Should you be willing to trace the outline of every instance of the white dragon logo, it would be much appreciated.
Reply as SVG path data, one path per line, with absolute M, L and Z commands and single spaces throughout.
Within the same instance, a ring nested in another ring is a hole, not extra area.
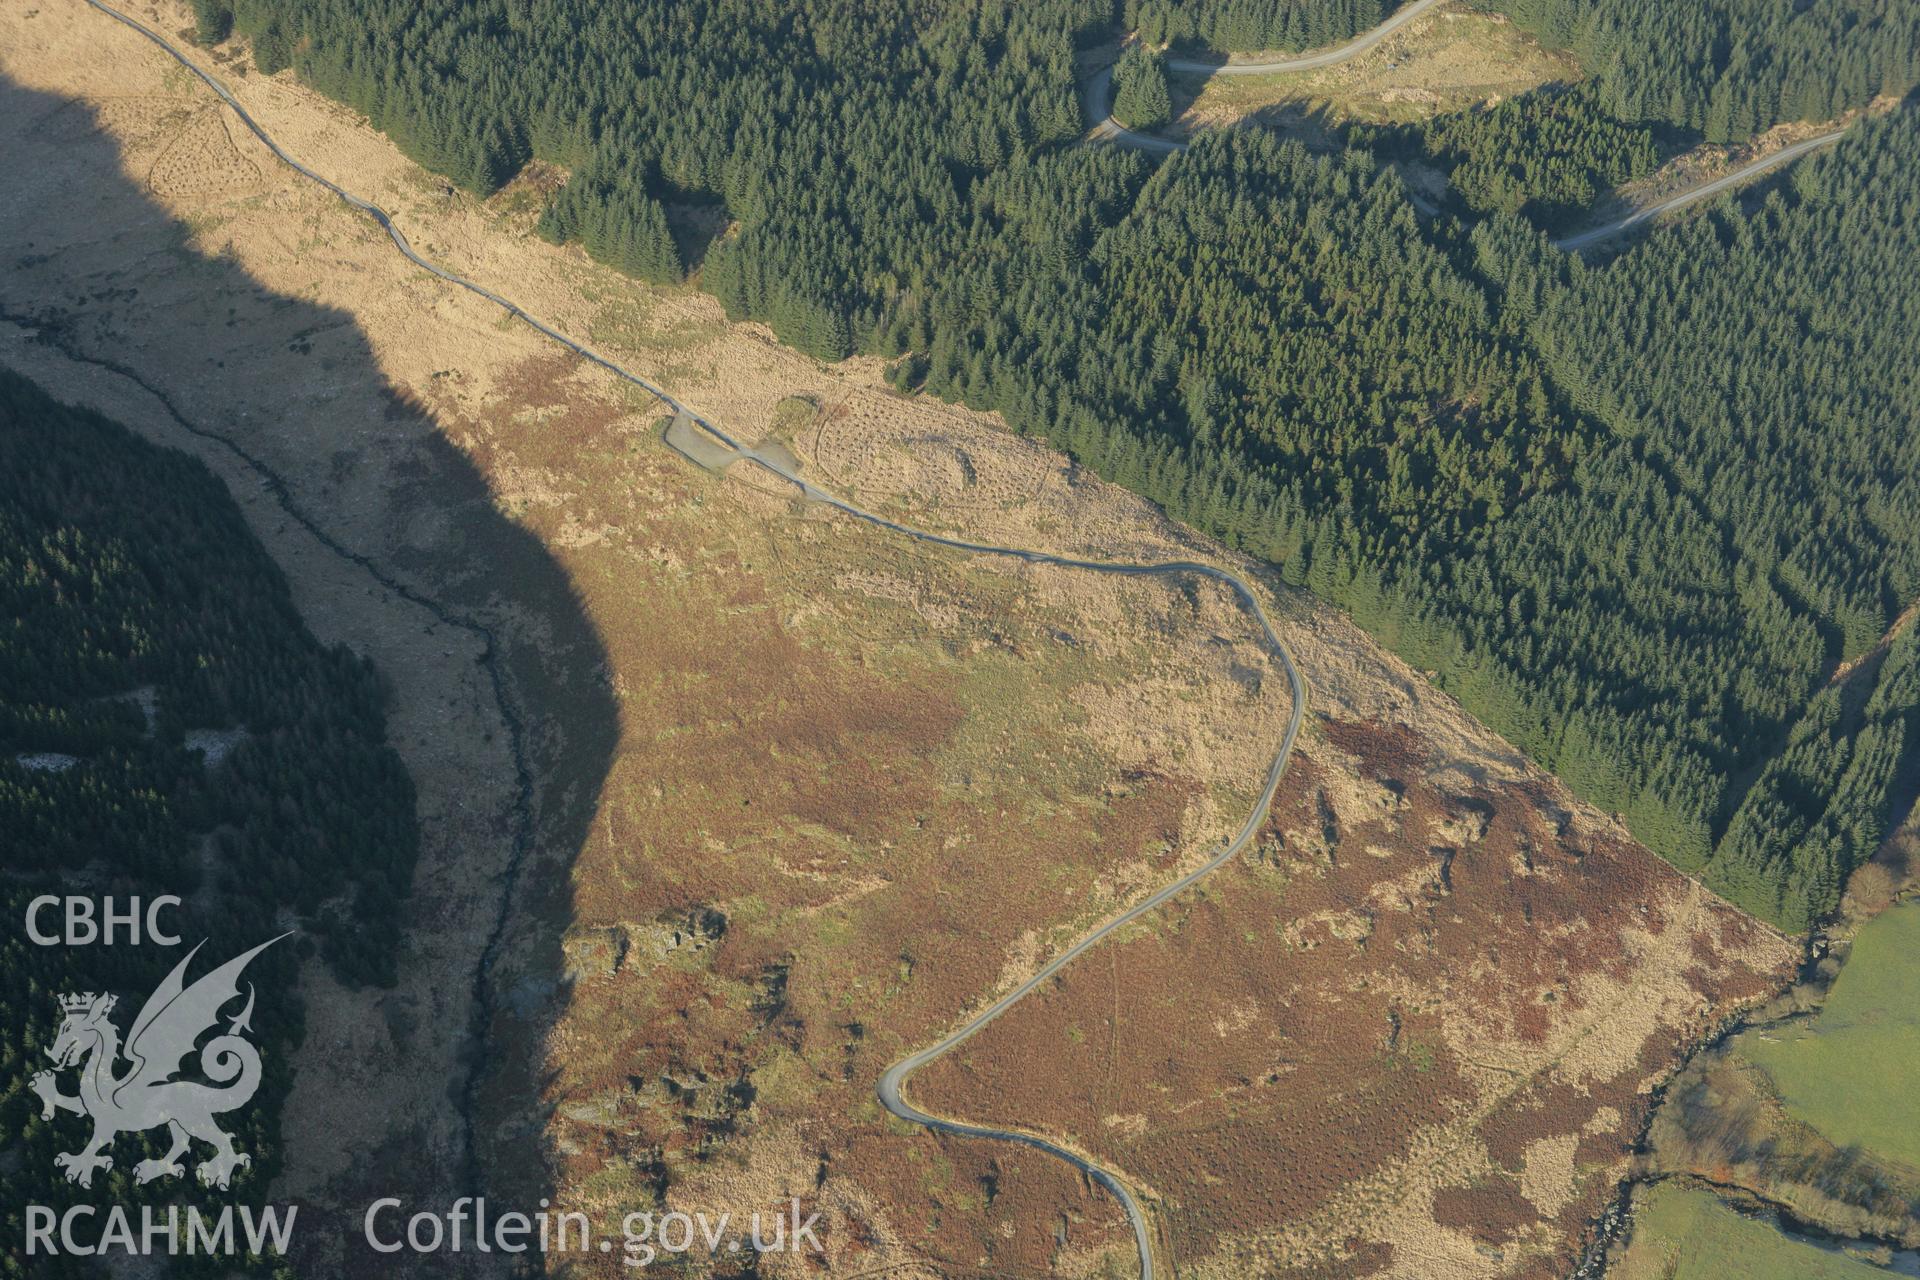
M 113 1167 L 107 1150 L 118 1135 L 167 1125 L 173 1145 L 163 1157 L 140 1161 L 135 1168 L 136 1183 L 184 1175 L 181 1159 L 194 1137 L 216 1148 L 214 1155 L 197 1166 L 200 1183 L 226 1189 L 235 1170 L 251 1163 L 249 1155 L 235 1151 L 230 1137 L 214 1123 L 213 1116 L 246 1105 L 258 1087 L 261 1072 L 258 1049 L 239 1034 L 250 1030 L 254 991 L 249 983 L 245 1008 L 230 1020 L 228 1031 L 209 1040 L 199 1053 L 199 1070 L 211 1084 L 174 1078 L 202 1034 L 218 1023 L 221 1008 L 239 995 L 237 977 L 252 959 L 279 937 L 244 953 L 186 987 L 182 977 L 200 946 L 196 945 L 149 997 L 131 1027 L 124 1050 L 110 1016 L 117 997 L 92 993 L 60 996 L 65 1016 L 54 1043 L 47 1051 L 59 1071 L 80 1064 L 78 1096 L 60 1094 L 53 1070 L 36 1072 L 29 1084 L 43 1101 L 43 1119 L 52 1119 L 58 1110 L 87 1115 L 95 1123 L 92 1137 L 80 1151 L 55 1156 L 68 1181 L 89 1188 L 95 1171 Z M 114 1074 L 122 1053 L 131 1066 L 123 1075 Z

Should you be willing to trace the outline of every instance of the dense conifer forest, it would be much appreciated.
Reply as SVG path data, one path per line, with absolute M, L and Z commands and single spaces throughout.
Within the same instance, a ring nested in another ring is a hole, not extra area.
M 192 977 L 296 923 L 298 935 L 262 954 L 247 970 L 262 995 L 253 1017 L 266 1074 L 255 1104 L 227 1119 L 254 1165 L 237 1179 L 233 1194 L 255 1203 L 278 1163 L 277 1116 L 300 1023 L 295 975 L 299 955 L 317 945 L 345 981 L 388 982 L 417 846 L 412 782 L 384 738 L 384 690 L 377 672 L 345 650 L 321 647 L 296 615 L 286 586 L 219 480 L 189 456 L 148 444 L 98 415 L 56 404 L 26 380 L 0 369 L 0 790 L 0 908 L 13 923 L 0 954 L 0 1077 L 12 1083 L 0 1102 L 0 1184 L 11 1215 L 30 1202 L 58 1206 L 72 1198 L 164 1199 L 168 1183 L 133 1187 L 133 1162 L 166 1146 L 162 1129 L 148 1135 L 151 1152 L 123 1137 L 114 1168 L 85 1193 L 62 1182 L 53 1154 L 77 1149 L 86 1125 L 65 1115 L 48 1123 L 27 1086 L 62 1018 L 58 995 L 87 990 L 117 993 L 127 1020 L 190 945 L 210 939 Z M 183 946 L 31 946 L 21 926 L 29 900 L 44 893 L 184 898 L 164 920 Z M 25 1260 L 9 1249 L 0 1275 L 58 1275 L 59 1260 Z M 238 730 L 216 762 L 189 730 Z
M 1905 0 L 1710 0 L 1680 5 L 1648 3 L 1644 0 L 1476 0 L 1508 16 L 1550 45 L 1570 50 L 1586 68 L 1602 108 L 1623 121 L 1660 121 L 1700 132 L 1711 143 L 1739 141 L 1778 122 L 1829 120 L 1882 94 L 1903 95 L 1920 79 L 1920 6 Z
M 1576 581 L 1597 600 L 1629 606 L 1589 627 L 1629 627 L 1642 638 L 1554 649 L 1512 648 L 1513 663 L 1576 671 L 1629 670 L 1636 650 L 1671 688 L 1672 723 L 1698 739 L 1647 766 L 1676 780 L 1667 790 L 1717 836 L 1740 803 L 1740 778 L 1775 751 L 1832 663 L 1864 654 L 1920 589 L 1920 384 L 1920 283 L 1911 269 L 1920 235 L 1920 113 L 1910 107 L 1864 125 L 1831 152 L 1805 159 L 1762 198 L 1722 202 L 1709 216 L 1682 223 L 1597 268 L 1556 252 L 1509 222 L 1488 223 L 1477 236 L 1478 255 L 1571 403 L 1609 427 L 1615 493 L 1603 501 L 1637 535 L 1633 566 L 1607 545 L 1594 503 L 1572 513 L 1570 527 L 1532 548 L 1516 543 L 1508 554 L 1519 571 L 1494 588 L 1551 600 L 1555 565 L 1580 568 Z M 1763 872 L 1747 865 L 1760 852 L 1719 841 L 1707 878 L 1759 913 L 1801 923 L 1834 898 L 1834 876 L 1790 849 L 1774 851 Z M 1748 886 L 1758 875 L 1778 902 Z M 1622 710 L 1646 696 L 1637 682 Z
M 1620 122 L 1602 109 L 1590 84 L 1551 87 L 1507 99 L 1487 108 L 1440 115 L 1420 124 L 1385 128 L 1349 128 L 1346 141 L 1388 157 L 1412 157 L 1434 163 L 1445 172 L 1451 190 L 1465 209 L 1480 213 L 1521 212 L 1538 225 L 1560 230 L 1589 217 L 1596 204 L 1616 188 L 1651 174 L 1659 165 L 1662 150 L 1655 127 Z
M 419 159 L 484 192 L 536 156 L 571 172 L 542 229 L 651 280 L 691 273 L 728 308 L 824 360 L 861 350 L 892 357 L 894 382 L 994 410 L 1337 603 L 1664 855 L 1769 918 L 1799 927 L 1828 909 L 1886 799 L 1899 708 L 1819 710 L 1826 673 L 1869 647 L 1920 586 L 1920 462 L 1914 452 L 1920 113 L 1904 107 L 1749 196 L 1591 266 L 1551 249 L 1537 223 L 1568 220 L 1593 193 L 1648 170 L 1656 129 L 1734 138 L 1775 120 L 1825 115 L 1915 82 L 1912 0 L 1726 0 L 1682 12 L 1621 1 L 1502 0 L 1520 22 L 1581 53 L 1589 80 L 1320 155 L 1254 130 L 1211 133 L 1171 160 L 1078 144 L 1074 51 L 1128 21 L 1207 25 L 1261 5 L 949 2 L 668 0 L 234 0 L 232 18 L 268 69 L 289 60 L 309 82 L 365 111 Z M 1414 149 L 1450 172 L 1467 218 L 1421 216 L 1383 155 Z M 733 224 L 698 261 L 682 261 L 669 209 L 689 201 L 722 202 Z M 1819 734 L 1848 737 L 1844 815 L 1802 759 Z M 1755 838 L 1753 815 L 1784 805 L 1833 838 L 1787 844 Z M 1320 8 L 1338 34 L 1374 15 Z
M 1113 72 L 1113 115 L 1123 124 L 1135 129 L 1152 129 L 1167 122 L 1172 116 L 1171 96 L 1162 59 L 1143 45 L 1134 44 L 1123 52 Z
M 1123 23 L 1149 45 L 1172 43 L 1178 46 L 1230 51 L 1301 50 L 1339 43 L 1383 21 L 1398 5 L 1392 0 L 1126 0 L 1123 9 Z

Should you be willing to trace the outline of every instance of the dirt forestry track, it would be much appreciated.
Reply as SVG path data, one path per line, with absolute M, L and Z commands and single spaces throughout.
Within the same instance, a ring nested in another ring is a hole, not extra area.
M 1227 76 L 1274 74 L 1315 70 L 1337 65 L 1370 50 L 1409 23 L 1441 4 L 1444 0 L 1414 0 L 1389 15 L 1384 21 L 1341 45 L 1288 58 L 1255 63 L 1236 63 L 1175 58 L 1167 58 L 1166 65 L 1171 71 Z M 1109 141 L 1147 151 L 1169 153 L 1184 150 L 1188 144 L 1128 129 L 1112 116 L 1111 65 L 1099 71 L 1087 81 L 1086 96 L 1090 117 L 1096 121 L 1088 140 Z
M 1286 73 L 1319 69 L 1339 64 L 1376 46 L 1395 32 L 1428 11 L 1439 6 L 1445 0 L 1414 0 L 1392 13 L 1378 25 L 1337 46 L 1276 60 L 1259 62 L 1237 63 L 1175 58 L 1167 59 L 1169 69 L 1181 72 L 1197 72 L 1232 76 Z
M 1624 233 L 1664 213 L 1682 208 L 1730 189 L 1752 178 L 1784 165 L 1810 152 L 1836 143 L 1847 131 L 1842 128 L 1817 135 L 1756 159 L 1716 179 L 1639 208 L 1624 218 L 1556 241 L 1554 247 L 1570 251 L 1582 249 Z

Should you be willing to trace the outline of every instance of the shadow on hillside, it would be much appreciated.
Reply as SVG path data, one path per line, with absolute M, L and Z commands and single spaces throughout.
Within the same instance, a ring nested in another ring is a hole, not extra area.
M 8 247 L 0 300 L 7 327 L 166 398 L 189 433 L 222 441 L 201 452 L 221 467 L 271 551 L 277 526 L 302 523 L 330 548 L 328 576 L 377 601 L 365 632 L 391 638 L 451 627 L 469 638 L 444 652 L 460 673 L 426 664 L 419 678 L 473 692 L 501 734 L 518 743 L 528 784 L 503 767 L 495 733 L 427 735 L 436 764 L 421 804 L 448 815 L 442 845 L 473 857 L 440 869 L 453 894 L 414 892 L 407 919 L 437 945 L 438 982 L 403 948 L 400 987 L 354 997 L 400 1058 L 387 1080 L 415 1071 L 446 1075 L 443 1058 L 410 1059 L 428 1019 L 459 1019 L 468 1064 L 482 1074 L 414 1088 L 446 1111 L 420 1122 L 394 1114 L 380 1150 L 345 1150 L 334 1132 L 282 1132 L 288 1165 L 343 1169 L 316 1204 L 301 1204 L 296 1241 L 303 1250 L 347 1244 L 337 1260 L 309 1257 L 304 1272 L 476 1274 L 473 1254 L 377 1257 L 361 1241 L 361 1216 L 373 1199 L 397 1195 L 413 1210 L 484 1191 L 526 1209 L 550 1189 L 538 1105 L 539 1048 L 565 993 L 557 983 L 569 868 L 584 840 L 619 737 L 602 644 L 566 574 L 537 539 L 498 512 L 485 479 L 415 398 L 388 383 L 352 314 L 265 289 L 226 252 L 209 257 L 148 190 L 161 168 L 130 179 L 119 147 L 88 106 L 0 80 L 1 243 Z M 335 1107 L 382 1108 L 382 1076 L 356 1072 L 360 1045 L 316 1044 L 310 1038 L 295 1069 L 347 1083 Z M 116 98 L 111 111 L 152 112 L 161 129 L 207 128 L 213 100 L 196 85 L 187 98 Z M 492 974 L 479 958 L 502 925 L 509 964 Z M 289 179 L 285 170 L 263 173 L 256 198 L 278 204 Z M 287 204 L 286 243 L 314 233 Z M 79 399 L 79 386 L 45 385 L 57 399 Z M 249 490 L 248 472 L 272 493 L 272 503 Z M 484 648 L 477 676 L 463 665 Z

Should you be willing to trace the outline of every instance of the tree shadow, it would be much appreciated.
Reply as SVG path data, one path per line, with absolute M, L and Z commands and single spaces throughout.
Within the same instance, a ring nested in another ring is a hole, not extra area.
M 1329 104 L 1321 99 L 1301 97 L 1280 99 L 1270 104 L 1254 108 L 1229 122 L 1225 127 L 1259 129 L 1299 140 L 1311 150 L 1333 153 L 1345 145 L 1345 122 L 1332 115 Z M 1199 72 L 1175 72 L 1168 79 L 1174 121 L 1182 121 L 1212 81 L 1213 75 Z M 1222 127 L 1215 125 L 1169 131 L 1169 136 L 1180 136 L 1191 142 L 1205 128 Z
M 382 672 L 415 700 L 417 740 L 395 741 L 419 784 L 424 839 L 395 989 L 341 995 L 373 1030 L 347 1044 L 306 1042 L 295 1064 L 295 1091 L 325 1079 L 333 1108 L 376 1112 L 379 1149 L 345 1149 L 353 1125 L 280 1133 L 287 1166 L 329 1170 L 312 1199 L 301 1198 L 296 1248 L 314 1252 L 303 1269 L 340 1274 L 476 1273 L 474 1254 L 376 1256 L 361 1239 L 365 1207 L 386 1195 L 406 1202 L 389 1235 L 417 1208 L 443 1209 L 456 1197 L 510 1188 L 521 1210 L 550 1192 L 537 1058 L 565 992 L 559 934 L 571 906 L 567 871 L 585 841 L 620 735 L 604 646 L 567 573 L 536 536 L 503 515 L 487 479 L 442 430 L 446 414 L 389 382 L 354 314 L 264 287 L 229 252 L 206 254 L 207 223 L 184 224 L 150 193 L 160 182 L 211 180 L 164 164 L 169 148 L 121 142 L 90 105 L 0 79 L 0 170 L 8 175 L 0 226 L 9 257 L 0 278 L 0 328 L 10 342 L 30 338 L 34 377 L 55 399 L 80 400 L 104 387 L 153 407 L 146 435 L 196 452 L 221 474 L 276 560 L 297 542 L 296 597 L 303 577 L 320 597 L 367 601 L 350 633 L 376 637 L 375 652 L 418 654 L 429 635 L 434 662 Z M 240 129 L 198 86 L 184 97 L 114 98 L 97 111 L 147 113 L 160 131 Z M 288 171 L 253 164 L 250 149 L 222 159 L 239 198 L 288 207 L 286 237 L 314 234 L 286 194 Z M 445 705 L 430 716 L 418 712 L 426 690 Z M 247 1200 L 284 1199 L 259 1185 Z M 404 1112 L 384 1086 L 418 1104 Z M 390 1056 L 361 1061 L 365 1043 Z
M 1209 73 L 1187 72 L 1168 72 L 1167 78 L 1172 118 L 1177 120 L 1191 108 L 1211 82 L 1213 76 Z
M 1260 128 L 1297 139 L 1311 150 L 1327 153 L 1337 152 L 1345 146 L 1347 122 L 1335 116 L 1327 102 L 1308 99 L 1280 100 L 1251 112 L 1236 123 L 1240 127 Z

